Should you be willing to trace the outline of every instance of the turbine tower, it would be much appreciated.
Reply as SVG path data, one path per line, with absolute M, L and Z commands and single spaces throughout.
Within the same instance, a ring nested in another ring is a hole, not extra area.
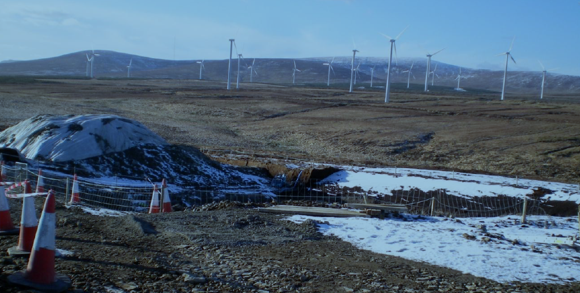
M 352 92 L 353 90 L 353 83 L 354 67 L 355 57 L 357 52 L 359 52 L 358 50 L 354 49 L 353 50 L 353 55 L 351 63 L 351 72 L 350 85 L 349 92 Z
M 389 39 L 390 43 L 390 49 L 389 62 L 387 72 L 385 96 L 385 103 L 388 103 L 390 98 L 390 76 L 392 61 L 393 51 L 394 49 L 395 55 L 396 60 L 397 58 L 396 47 L 395 43 L 398 38 L 403 34 L 408 27 L 407 27 L 400 33 L 394 39 L 387 35 L 383 34 L 382 34 L 385 38 Z
M 253 74 L 259 75 L 258 74 L 256 70 L 255 70 L 254 66 L 256 59 L 254 58 L 251 66 L 248 67 L 249 70 L 250 68 L 250 81 L 252 84 L 253 80 Z
M 354 80 L 354 85 L 356 85 L 357 81 L 357 75 L 360 80 L 360 76 L 359 71 L 361 63 L 359 63 L 355 69 Z
M 297 68 L 296 63 L 294 59 L 294 65 L 292 77 L 293 79 L 292 78 L 292 83 L 295 84 L 296 71 L 297 72 L 302 72 L 298 69 Z
M 334 61 L 335 57 L 334 59 L 334 56 L 330 62 L 323 63 L 324 66 L 328 66 L 328 71 L 327 86 L 331 85 L 330 84 L 330 79 L 331 69 L 334 74 L 334 71 L 332 65 Z
M 432 76 L 432 84 L 430 85 L 434 86 L 434 79 L 436 75 L 436 71 L 438 64 L 436 64 L 434 70 L 431 72 Z M 439 77 L 438 74 L 437 77 Z
M 236 89 L 239 89 L 240 73 L 240 69 L 241 59 L 243 59 L 243 55 L 241 53 L 239 54 L 238 55 L 238 63 L 237 74 Z
M 374 72 L 376 65 L 372 67 L 371 70 L 371 77 L 370 86 L 372 89 L 373 85 L 373 82 Z
M 457 77 L 456 78 L 456 79 L 458 83 L 457 82 L 457 86 L 456 90 L 460 90 L 460 86 L 461 74 L 461 67 L 459 67 L 459 73 Z
M 130 73 L 132 65 L 132 59 L 131 57 L 129 65 L 127 67 L 127 77 L 130 78 Z
M 504 100 L 505 92 L 505 88 L 507 76 L 507 74 L 508 64 L 510 57 L 515 65 L 516 63 L 515 59 L 511 56 L 511 51 L 513 46 L 514 40 L 515 42 L 515 37 L 514 37 L 511 44 L 509 49 L 507 52 L 499 54 L 496 56 L 506 55 L 506 59 L 505 66 L 504 74 L 503 83 L 502 87 L 501 100 Z
M 232 53 L 233 45 L 235 41 L 235 39 L 229 39 L 230 43 L 230 50 L 228 66 L 228 71 L 227 86 L 227 90 L 230 90 L 231 88 L 231 65 Z
M 545 80 L 547 72 L 548 71 L 556 70 L 558 68 L 546 69 L 545 69 L 544 65 L 538 59 L 538 61 L 542 68 L 542 81 L 541 88 L 540 99 L 543 99 L 544 90 Z
M 428 78 L 430 73 L 431 61 L 431 57 L 439 53 L 445 49 L 446 48 L 444 48 L 432 54 L 431 55 L 428 51 L 426 55 L 428 59 L 426 67 L 426 71 L 425 86 L 424 91 L 427 92 L 428 92 Z
M 203 71 L 205 69 L 204 64 L 204 60 L 199 61 L 195 62 L 201 65 L 200 66 L 199 80 L 202 80 L 202 69 Z
M 408 73 L 407 89 L 409 89 L 410 83 L 410 78 L 412 74 L 413 76 L 414 80 L 415 78 L 413 73 L 412 73 L 412 69 L 414 65 L 415 62 L 413 60 L 411 67 L 407 70 L 401 72 L 404 73 Z

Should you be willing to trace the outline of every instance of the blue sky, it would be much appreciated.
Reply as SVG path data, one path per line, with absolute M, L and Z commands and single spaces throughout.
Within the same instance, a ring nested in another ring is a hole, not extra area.
M 502 69 L 505 58 L 496 55 L 509 49 L 512 38 L 516 37 L 512 53 L 517 62 L 517 66 L 510 65 L 510 70 L 540 70 L 539 59 L 549 68 L 558 67 L 557 73 L 580 75 L 580 3 L 575 0 L 542 1 L 538 0 L 413 0 L 402 1 L 378 0 L 252 0 L 174 1 L 118 0 L 81 1 L 65 0 L 48 1 L 32 0 L 14 1 L 0 0 L 0 60 L 28 60 L 55 56 L 92 48 L 116 51 L 163 59 L 226 59 L 229 52 L 229 38 L 236 38 L 238 49 L 248 58 L 350 56 L 355 41 L 359 56 L 387 57 L 388 41 L 378 33 L 395 36 L 406 27 L 410 26 L 397 42 L 399 57 L 425 57 L 425 51 L 446 50 L 435 56 L 434 60 L 471 68 Z

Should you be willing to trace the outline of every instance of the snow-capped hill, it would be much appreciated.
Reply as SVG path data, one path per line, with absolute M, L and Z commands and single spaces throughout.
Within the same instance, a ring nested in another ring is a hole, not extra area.
M 100 115 L 63 116 L 41 115 L 30 118 L 0 133 L 0 146 L 18 149 L 26 158 L 36 160 L 47 160 L 57 162 L 85 159 L 111 153 L 121 152 L 133 147 L 146 144 L 168 145 L 164 139 L 149 130 L 139 122 L 114 115 Z

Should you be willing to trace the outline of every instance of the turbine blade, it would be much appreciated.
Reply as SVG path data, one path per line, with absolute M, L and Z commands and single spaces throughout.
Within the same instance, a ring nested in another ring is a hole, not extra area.
M 447 48 L 444 48 L 432 54 L 431 55 L 433 56 L 437 54 L 446 49 Z
M 411 66 L 409 70 L 413 70 L 412 69 L 414 65 L 415 61 L 413 61 Z
M 496 55 L 495 56 L 507 55 L 506 54 L 508 53 L 501 53 Z
M 333 57 L 330 63 L 332 64 L 334 62 L 335 58 L 336 57 Z
M 407 30 L 409 26 L 408 26 L 404 29 L 402 29 L 404 30 L 400 32 L 395 39 L 396 40 L 398 40 L 403 33 Z
M 296 63 L 294 59 L 293 63 L 294 61 L 294 67 L 296 70 Z
M 514 63 L 515 64 L 517 64 L 515 60 L 511 54 L 509 54 L 509 55 L 511 59 Z
M 539 63 L 542 68 L 542 70 L 546 70 L 544 66 L 540 60 L 538 60 Z
M 385 34 L 381 33 L 380 32 L 381 35 L 390 40 L 393 39 L 393 38 Z
M 508 52 L 512 52 L 510 51 L 512 50 L 515 39 L 515 35 L 514 38 L 513 38 L 510 46 Z

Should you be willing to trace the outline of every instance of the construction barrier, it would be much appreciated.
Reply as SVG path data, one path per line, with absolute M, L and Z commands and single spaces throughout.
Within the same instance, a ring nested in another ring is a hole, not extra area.
M 16 247 L 12 247 L 8 249 L 8 255 L 29 255 L 32 249 L 38 224 L 38 220 L 36 216 L 34 197 L 30 196 L 23 197 L 20 231 L 18 244 Z M 26 180 L 25 185 L 25 192 L 30 195 L 31 188 L 30 184 Z
M 55 270 L 55 253 L 56 249 L 55 240 L 56 218 L 55 213 L 55 198 L 54 193 L 51 189 L 47 196 L 36 235 L 26 271 L 13 274 L 8 277 L 9 282 L 42 291 L 58 292 L 62 292 L 66 290 L 71 286 L 71 282 L 70 278 L 64 275 L 57 274 Z
M 7 199 L 5 195 L 5 187 L 2 185 L 0 185 L 0 235 L 13 235 L 18 234 L 19 230 L 14 225 L 10 213 L 10 208 Z

